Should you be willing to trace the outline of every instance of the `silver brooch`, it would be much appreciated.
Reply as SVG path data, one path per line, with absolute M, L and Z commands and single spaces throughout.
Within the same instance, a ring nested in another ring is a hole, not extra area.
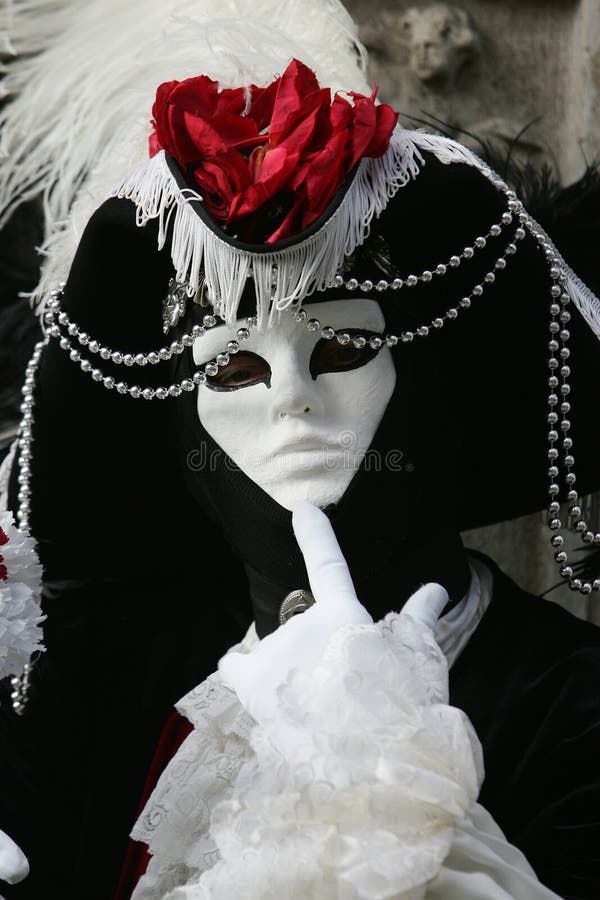
M 163 300 L 162 309 L 163 331 L 166 335 L 171 328 L 175 327 L 181 318 L 185 315 L 187 298 L 187 284 L 179 282 L 172 278 L 169 283 L 167 297 Z
M 279 618 L 280 624 L 284 624 L 289 619 L 293 616 L 304 612 L 314 604 L 315 600 L 313 596 L 309 591 L 302 589 L 298 589 L 289 593 L 282 602 L 280 607 Z

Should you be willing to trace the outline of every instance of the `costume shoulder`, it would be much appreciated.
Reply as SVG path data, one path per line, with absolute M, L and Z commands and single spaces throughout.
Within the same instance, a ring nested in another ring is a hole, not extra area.
M 600 780 L 596 771 L 600 745 L 600 628 L 578 619 L 555 604 L 522 591 L 494 566 L 494 600 L 451 675 L 451 701 L 467 712 L 483 744 L 486 775 L 479 801 L 494 817 L 512 843 L 521 848 L 542 882 L 563 897 L 594 898 L 600 893 L 600 866 L 596 851 L 600 843 L 600 825 L 596 814 L 600 804 Z

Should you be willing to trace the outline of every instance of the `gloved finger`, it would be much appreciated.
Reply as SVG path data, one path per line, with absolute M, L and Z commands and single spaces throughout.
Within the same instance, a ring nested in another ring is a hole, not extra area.
M 401 614 L 407 614 L 433 631 L 442 611 L 449 601 L 449 596 L 445 588 L 439 584 L 431 582 L 424 585 L 411 595 L 401 610 Z
M 330 522 L 326 515 L 315 505 L 308 503 L 301 503 L 293 509 L 292 522 L 296 538 L 304 558 L 313 595 L 317 604 L 323 604 L 334 601 L 350 605 L 359 604 L 349 570 Z
M 0 880 L 7 882 L 9 884 L 16 884 L 25 879 L 29 872 L 29 863 L 24 853 L 12 839 L 4 832 L 0 830 Z

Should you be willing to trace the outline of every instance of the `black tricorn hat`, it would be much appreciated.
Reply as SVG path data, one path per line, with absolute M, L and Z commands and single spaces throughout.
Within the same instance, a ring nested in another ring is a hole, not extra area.
M 157 402 L 173 381 L 173 360 L 192 353 L 152 355 L 142 369 L 103 359 L 105 347 L 125 355 L 151 354 L 212 311 L 233 322 L 242 313 L 262 317 L 264 328 L 277 301 L 294 309 L 323 300 L 367 295 L 381 303 L 398 375 L 394 406 L 403 452 L 447 500 L 450 520 L 461 530 L 537 511 L 576 488 L 580 495 L 600 487 L 600 468 L 596 451 L 596 395 L 600 377 L 600 353 L 593 327 L 598 301 L 576 278 L 553 245 L 506 186 L 466 149 L 450 140 L 398 129 L 395 170 L 376 173 L 380 160 L 363 160 L 318 221 L 295 237 L 271 246 L 243 244 L 212 220 L 175 163 L 162 152 L 149 163 L 150 177 L 137 173 L 94 213 L 82 238 L 60 301 L 60 310 L 87 335 L 81 347 L 50 303 L 50 329 L 64 344 L 52 340 L 42 359 L 41 391 L 56 367 L 63 379 L 72 368 L 72 407 L 82 419 L 82 467 L 70 477 L 88 483 L 90 468 L 94 467 L 97 533 L 110 526 L 114 532 L 113 505 L 135 511 L 137 553 L 163 514 L 170 520 L 174 559 L 194 543 L 199 520 L 170 461 L 173 455 L 170 396 L 183 393 L 176 383 L 165 402 Z M 186 287 L 188 313 L 165 340 L 162 305 L 173 285 L 173 278 Z M 32 528 L 42 537 L 56 530 L 56 521 L 33 503 Z M 577 482 L 560 486 L 560 495 L 549 497 L 549 486 L 560 480 L 553 473 L 553 448 L 558 449 L 557 467 L 563 474 L 576 473 Z M 59 441 L 40 464 L 50 486 L 60 453 Z M 286 259 L 303 260 L 283 284 Z M 68 417 L 62 396 L 50 416 Z M 191 302 L 198 291 L 214 310 Z M 413 403 L 407 383 L 422 385 Z M 74 348 L 83 373 L 68 360 Z M 226 303 L 225 284 L 235 296 L 235 303 Z M 55 510 L 65 506 L 57 486 Z M 548 432 L 557 429 L 557 439 L 548 444 Z M 313 273 L 306 278 L 306 259 Z

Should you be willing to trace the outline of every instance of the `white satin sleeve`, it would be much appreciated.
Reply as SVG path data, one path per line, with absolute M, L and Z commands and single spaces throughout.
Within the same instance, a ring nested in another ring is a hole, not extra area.
M 443 864 L 437 877 L 428 884 L 426 896 L 427 900 L 556 900 L 560 897 L 541 883 L 522 852 L 508 841 L 490 814 L 479 804 L 474 804 L 465 818 L 456 826 L 450 851 Z

